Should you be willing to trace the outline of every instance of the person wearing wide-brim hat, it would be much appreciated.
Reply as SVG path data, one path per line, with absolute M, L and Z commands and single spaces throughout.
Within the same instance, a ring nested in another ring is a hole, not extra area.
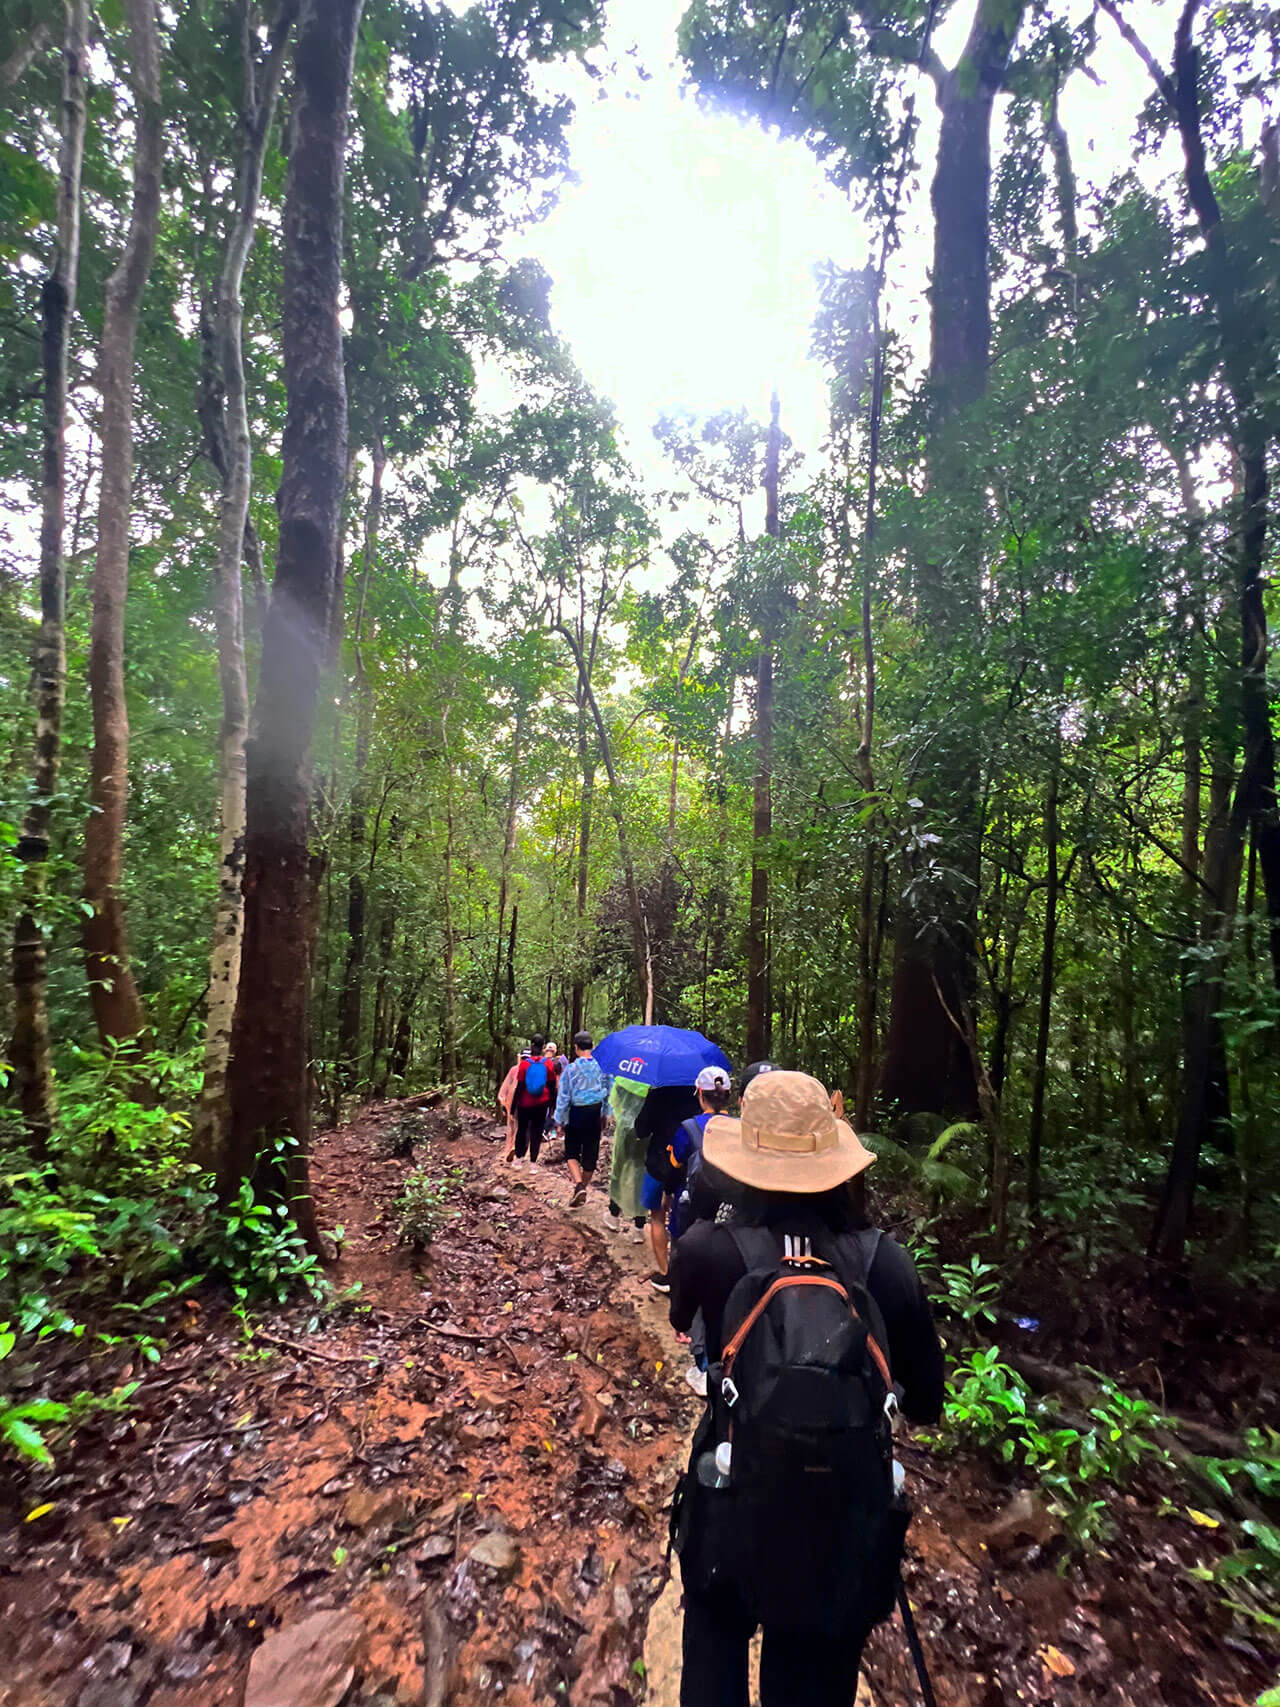
M 724 1307 L 748 1269 L 733 1232 L 733 1224 L 765 1228 L 776 1234 L 780 1258 L 785 1234 L 809 1238 L 816 1252 L 869 1229 L 854 1184 L 876 1158 L 835 1110 L 824 1086 L 810 1075 L 775 1069 L 753 1078 L 743 1094 L 740 1116 L 712 1118 L 703 1134 L 703 1168 L 712 1171 L 734 1208 L 729 1222 L 696 1222 L 676 1244 L 671 1261 L 671 1323 L 685 1333 L 699 1308 L 704 1314 L 708 1356 L 714 1364 L 722 1357 Z M 859 1249 L 872 1249 L 865 1284 L 883 1319 L 889 1361 L 905 1413 L 921 1422 L 939 1417 L 943 1398 L 943 1357 L 928 1300 L 910 1255 L 888 1235 L 858 1240 Z M 756 1625 L 737 1606 L 692 1594 L 686 1581 L 681 1707 L 747 1707 L 747 1650 Z M 850 1707 L 856 1691 L 863 1632 L 851 1632 L 836 1642 L 772 1632 L 764 1621 L 760 1707 Z

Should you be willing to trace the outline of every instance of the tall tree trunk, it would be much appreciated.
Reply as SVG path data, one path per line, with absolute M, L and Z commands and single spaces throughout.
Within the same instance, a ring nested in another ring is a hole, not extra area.
M 553 627 L 567 642 L 572 650 L 578 674 L 580 691 L 594 722 L 600 754 L 609 783 L 608 799 L 617 834 L 627 899 L 633 951 L 633 963 L 642 1005 L 644 1023 L 652 1024 L 654 1003 L 652 951 L 647 916 L 640 896 L 611 745 L 598 702 L 591 686 L 581 646 L 570 628 L 561 622 Z M 548 1027 L 550 1022 L 548 994 Z
M 100 1040 L 123 1042 L 137 1038 L 146 1022 L 129 962 L 121 887 L 128 786 L 129 730 L 124 674 L 124 649 L 131 517 L 134 357 L 139 308 L 151 267 L 159 218 L 163 141 L 158 34 L 154 0 L 128 0 L 131 77 L 137 106 L 131 217 L 123 253 L 107 284 L 98 378 L 101 395 L 101 464 L 97 551 L 93 577 L 89 672 L 93 733 L 89 783 L 91 811 L 84 833 L 84 898 L 89 909 L 82 932 L 91 1000 Z
M 527 707 L 522 696 L 517 703 L 512 745 L 499 882 L 499 898 L 494 965 L 490 988 L 487 1016 L 491 1047 L 491 1065 L 495 1095 L 507 1070 L 508 1041 L 502 1023 L 501 996 L 501 980 L 506 931 L 506 913 L 509 896 L 511 866 L 515 848 L 518 819 L 519 783 L 524 725 Z M 575 1009 L 574 1031 L 581 1029 L 581 1005 L 580 984 L 574 984 L 578 993 Z
M 226 1196 L 252 1171 L 263 1142 L 288 1134 L 297 1142 L 284 1189 L 296 1220 L 313 1248 L 320 1246 L 309 1186 L 308 1156 L 311 1132 L 307 1054 L 310 962 L 308 840 L 312 743 L 320 678 L 326 664 L 347 457 L 347 408 L 340 327 L 343 188 L 348 101 L 361 0 L 302 0 L 294 53 L 296 88 L 284 215 L 283 354 L 288 404 L 282 450 L 277 565 L 263 642 L 263 656 L 248 750 L 244 953 L 229 1075 L 231 1106 L 230 1141 L 218 1183 Z
M 388 903 L 384 910 L 379 926 L 378 968 L 375 987 L 371 1059 L 375 1098 L 380 1100 L 386 1097 L 392 1027 L 391 969 L 397 920 L 394 904 Z
M 412 1018 L 425 981 L 421 975 L 407 986 L 399 1014 L 389 1059 L 389 1080 L 402 1083 L 407 1072 L 411 1056 L 412 1034 Z
M 940 76 L 941 133 L 931 196 L 934 219 L 931 319 L 929 486 L 944 508 L 954 506 L 961 517 L 937 562 L 923 565 L 919 577 L 922 622 L 936 635 L 950 637 L 948 649 L 960 654 L 977 621 L 982 525 L 973 515 L 973 446 L 961 420 L 986 391 L 990 352 L 990 130 L 995 99 L 1002 87 L 1026 0 L 980 0 L 963 54 L 953 70 Z M 972 1114 L 979 1103 L 971 1057 L 944 1012 L 971 1008 L 976 987 L 975 926 L 979 871 L 978 775 L 973 745 L 960 725 L 941 734 L 914 785 L 944 837 L 946 880 L 913 883 L 897 907 L 889 1032 L 880 1089 L 885 1099 L 909 1111 Z
M 1038 1221 L 1041 1213 L 1042 1177 L 1041 1164 L 1047 1079 L 1047 1065 L 1055 971 L 1055 958 L 1059 900 L 1059 834 L 1060 742 L 1055 740 L 1045 804 L 1044 829 L 1047 861 L 1044 928 L 1030 1118 L 1028 1127 L 1027 1184 L 1028 1211 L 1033 1221 Z
M 220 736 L 220 851 L 218 896 L 210 960 L 203 1081 L 195 1133 L 196 1151 L 215 1172 L 227 1134 L 226 1077 L 242 950 L 245 810 L 245 752 L 249 715 L 241 564 L 249 537 L 258 550 L 249 515 L 252 457 L 243 355 L 243 277 L 255 231 L 263 168 L 296 0 L 285 0 L 274 27 L 268 56 L 258 88 L 250 3 L 243 0 L 240 14 L 243 130 L 236 209 L 217 290 L 218 355 L 223 399 L 222 436 L 225 458 L 221 497 L 215 601 L 222 708 Z
M 444 1022 L 442 1042 L 443 1078 L 448 1090 L 447 1117 L 447 1136 L 457 1137 L 461 1130 L 458 1109 L 458 1040 L 457 1017 L 456 940 L 453 916 L 453 867 L 455 846 L 454 764 L 448 741 L 448 707 L 442 716 L 442 739 L 446 768 L 445 812 L 446 816 L 446 839 L 442 878 L 443 963 L 444 981 Z
M 339 1004 L 335 1067 L 340 1090 L 351 1093 L 359 1082 L 366 911 L 364 848 L 367 809 L 368 765 L 373 729 L 374 712 L 373 695 L 363 658 L 363 622 L 380 527 L 386 455 L 380 433 L 374 439 L 372 476 L 365 519 L 362 577 L 353 639 L 357 722 L 352 787 L 348 825 L 349 857 L 347 917 L 348 946 Z
M 508 1057 L 511 1051 L 514 1032 L 514 1012 L 516 989 L 515 961 L 518 936 L 518 904 L 513 901 L 506 959 L 506 987 L 504 999 L 504 1014 L 503 1025 Z
M 576 949 L 571 996 L 571 1020 L 575 1033 L 585 1025 L 585 969 L 584 946 L 586 937 L 591 845 L 595 783 L 595 766 L 587 736 L 585 699 L 580 688 L 578 710 L 578 745 L 581 776 L 575 900 L 576 916 Z
M 774 689 L 774 635 L 772 613 L 769 609 L 762 617 L 756 672 L 756 757 L 753 790 L 753 848 L 747 944 L 747 1005 L 746 1054 L 749 1062 L 768 1058 L 771 1042 L 770 973 L 768 947 L 769 896 L 769 849 L 772 833 Z M 776 543 L 780 537 L 779 487 L 781 442 L 779 397 L 773 392 L 765 467 L 766 535 Z M 777 563 L 769 562 L 770 576 L 777 574 Z
M 1217 816 L 1206 838 L 1203 877 L 1207 909 L 1197 981 L 1185 1004 L 1182 1098 L 1170 1165 L 1152 1233 L 1150 1253 L 1159 1260 L 1181 1261 L 1189 1235 L 1201 1146 L 1211 1124 L 1215 1093 L 1215 1034 L 1224 996 L 1246 831 L 1254 828 L 1270 923 L 1273 974 L 1280 983 L 1280 812 L 1277 808 L 1275 756 L 1267 677 L 1268 641 L 1264 597 L 1269 488 L 1269 422 L 1257 388 L 1262 324 L 1241 300 L 1241 265 L 1225 229 L 1203 142 L 1199 54 L 1192 37 L 1200 0 L 1185 0 L 1176 30 L 1172 76 L 1163 71 L 1110 0 L 1100 2 L 1147 67 L 1178 128 L 1183 151 L 1185 188 L 1205 246 L 1205 281 L 1217 324 L 1222 369 L 1233 410 L 1233 444 L 1240 471 L 1240 514 L 1235 536 L 1236 594 L 1241 626 L 1240 683 L 1242 765 L 1230 811 Z
M 42 403 L 43 479 L 39 569 L 41 622 L 32 660 L 37 702 L 31 797 L 23 818 L 16 854 L 25 863 L 21 907 L 13 938 L 14 1023 L 10 1054 L 18 1102 L 33 1148 L 43 1155 L 50 1135 L 55 1104 L 47 1009 L 47 946 L 41 920 L 51 829 L 50 801 L 58 786 L 66 680 L 65 623 L 66 575 L 63 548 L 66 505 L 66 431 L 69 337 L 77 293 L 82 167 L 86 116 L 85 73 L 89 16 L 88 0 L 69 0 L 65 12 L 57 230 L 50 270 L 41 294 L 43 398 Z

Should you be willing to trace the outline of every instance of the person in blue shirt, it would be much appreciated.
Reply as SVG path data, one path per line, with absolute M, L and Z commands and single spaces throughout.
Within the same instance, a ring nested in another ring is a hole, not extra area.
M 585 1202 L 588 1188 L 598 1162 L 600 1145 L 612 1082 L 593 1056 L 593 1037 L 583 1030 L 574 1037 L 575 1058 L 561 1073 L 555 1109 L 555 1120 L 558 1133 L 564 1142 L 567 1162 L 574 1189 L 568 1207 L 577 1208 Z
M 718 1194 L 701 1184 L 701 1140 L 707 1124 L 714 1116 L 726 1113 L 730 1103 L 731 1089 L 729 1074 L 718 1066 L 702 1068 L 695 1083 L 701 1112 L 683 1122 L 672 1137 L 669 1155 L 680 1180 L 679 1189 L 675 1192 L 668 1225 L 669 1236 L 674 1241 L 697 1219 L 714 1219 L 719 1202 Z

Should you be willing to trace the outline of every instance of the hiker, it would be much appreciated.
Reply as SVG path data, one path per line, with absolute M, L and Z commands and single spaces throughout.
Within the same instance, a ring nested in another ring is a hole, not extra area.
M 594 1040 L 589 1032 L 581 1031 L 574 1036 L 575 1059 L 569 1063 L 560 1079 L 554 1114 L 557 1133 L 564 1140 L 566 1160 L 574 1188 L 569 1205 L 571 1209 L 583 1205 L 598 1162 L 604 1119 L 611 1087 L 610 1080 L 593 1057 Z
M 499 1089 L 497 1099 L 505 1127 L 504 1163 L 510 1163 L 514 1155 L 516 1123 L 515 1096 L 520 1060 L 529 1058 L 526 1050 L 509 1069 Z
M 714 1220 L 720 1204 L 719 1192 L 709 1182 L 701 1166 L 703 1133 L 711 1118 L 727 1113 L 731 1097 L 730 1073 L 720 1067 L 709 1066 L 699 1072 L 695 1085 L 701 1112 L 684 1121 L 674 1134 L 670 1149 L 673 1171 L 672 1204 L 667 1227 L 669 1238 L 674 1242 L 697 1220 Z
M 656 1086 L 649 1091 L 636 1121 L 636 1135 L 645 1145 L 645 1175 L 641 1195 L 643 1208 L 649 1213 L 648 1234 L 655 1267 L 647 1279 L 654 1289 L 664 1294 L 670 1291 L 667 1276 L 670 1245 L 667 1220 L 679 1180 L 671 1147 L 682 1122 L 701 1113 L 697 1090 L 690 1085 Z
M 648 1087 L 636 1082 L 615 1077 L 610 1100 L 612 1126 L 609 1183 L 609 1201 L 602 1220 L 607 1231 L 620 1232 L 629 1222 L 631 1240 L 643 1244 L 646 1219 L 642 1199 L 644 1173 L 644 1146 L 636 1135 L 636 1122 L 648 1093 Z
M 672 1532 L 685 1586 L 681 1707 L 748 1707 L 748 1643 L 762 1627 L 760 1707 L 852 1707 L 865 1637 L 893 1608 L 909 1511 L 895 1487 L 890 1420 L 897 1401 L 914 1420 L 936 1421 L 943 1400 L 943 1357 L 924 1290 L 907 1251 L 867 1223 L 851 1183 L 876 1159 L 834 1112 L 823 1085 L 808 1075 L 778 1070 L 755 1077 L 743 1096 L 740 1119 L 712 1118 L 703 1133 L 703 1167 L 719 1176 L 737 1205 L 729 1220 L 695 1223 L 674 1247 L 670 1273 L 672 1325 L 682 1331 L 703 1311 L 710 1363 L 708 1404 L 673 1508 Z
M 554 1064 L 547 1060 L 543 1038 L 534 1036 L 528 1054 L 522 1056 L 517 1068 L 517 1078 L 514 1099 L 516 1117 L 513 1168 L 521 1169 L 527 1152 L 531 1166 L 537 1163 L 545 1130 L 548 1106 L 553 1103 L 556 1089 Z
M 543 1053 L 546 1061 L 549 1073 L 553 1074 L 552 1093 L 547 1106 L 544 1127 L 544 1140 L 549 1140 L 555 1125 L 555 1105 L 558 1085 L 564 1070 L 569 1064 L 567 1060 L 559 1054 L 557 1042 L 549 1041 L 545 1044 Z

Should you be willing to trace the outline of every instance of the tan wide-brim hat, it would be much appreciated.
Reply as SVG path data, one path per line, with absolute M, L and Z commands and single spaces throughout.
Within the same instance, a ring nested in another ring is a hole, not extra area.
M 718 1116 L 708 1121 L 703 1138 L 703 1161 L 731 1179 L 758 1190 L 798 1194 L 817 1194 L 833 1189 L 864 1171 L 876 1158 L 861 1143 L 849 1123 L 834 1114 L 827 1091 L 818 1080 L 804 1073 L 775 1070 L 754 1079 L 742 1097 L 741 1118 Z

